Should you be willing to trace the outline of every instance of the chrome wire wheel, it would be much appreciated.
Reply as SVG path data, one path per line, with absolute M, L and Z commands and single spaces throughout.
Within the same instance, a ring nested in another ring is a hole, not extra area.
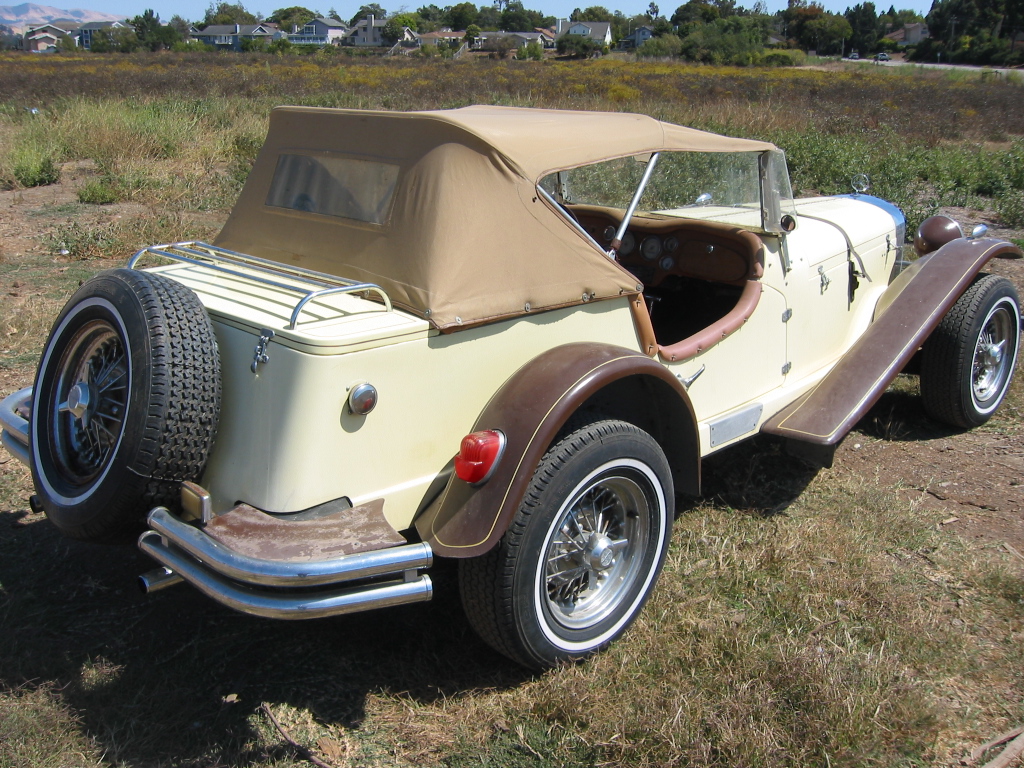
M 122 437 L 130 387 L 130 365 L 123 341 L 117 330 L 107 320 L 92 320 L 82 325 L 71 337 L 59 364 L 57 385 L 53 390 L 49 405 L 52 410 L 50 438 L 54 463 L 62 479 L 73 487 L 83 487 L 94 481 L 108 466 Z
M 996 400 L 1002 396 L 1011 373 L 1015 356 L 1014 351 L 1017 340 L 1015 325 L 1019 320 L 1009 299 L 1003 299 L 992 308 L 986 318 L 974 351 L 972 373 L 972 396 L 978 410 L 984 412 L 994 408 Z
M 569 629 L 583 629 L 602 621 L 620 606 L 632 589 L 643 568 L 641 554 L 647 546 L 650 533 L 650 504 L 642 486 L 619 467 L 592 480 L 569 500 L 556 524 L 552 526 L 547 542 L 542 590 L 547 611 L 555 622 Z

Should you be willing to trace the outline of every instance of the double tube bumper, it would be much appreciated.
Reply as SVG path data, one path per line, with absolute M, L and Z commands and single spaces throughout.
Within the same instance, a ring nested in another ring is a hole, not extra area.
M 0 401 L 0 441 L 10 454 L 26 465 L 30 465 L 29 446 L 29 423 L 23 414 L 31 405 L 33 389 L 29 387 L 12 394 Z
M 418 572 L 432 565 L 432 551 L 427 543 L 416 543 L 351 554 L 323 560 L 301 561 L 262 559 L 235 552 L 200 529 L 186 523 L 159 506 L 148 514 L 149 531 L 144 532 L 138 541 L 139 548 L 163 566 L 140 577 L 140 586 L 147 593 L 186 581 L 211 598 L 240 612 L 279 619 L 311 619 L 432 599 L 432 583 L 428 575 Z M 32 400 L 31 386 L 0 400 L 0 438 L 8 453 L 30 466 L 29 422 L 26 416 Z
M 142 587 L 147 592 L 185 580 L 211 598 L 240 612 L 279 619 L 311 619 L 431 599 L 432 586 L 429 576 L 418 572 L 433 563 L 429 544 L 418 543 L 359 553 L 318 561 L 284 561 L 260 559 L 234 552 L 200 530 L 178 519 L 162 506 L 150 511 L 148 519 L 151 529 L 139 538 L 139 548 L 164 567 L 141 577 Z M 343 587 L 338 586 L 348 582 L 358 583 Z

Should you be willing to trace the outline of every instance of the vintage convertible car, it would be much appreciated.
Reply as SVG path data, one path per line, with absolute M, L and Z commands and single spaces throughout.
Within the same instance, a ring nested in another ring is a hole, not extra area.
M 97 274 L 72 297 L 53 325 L 32 386 L 3 401 L 3 444 L 33 469 L 33 502 L 68 536 L 99 542 L 133 537 L 161 566 L 141 579 L 149 592 L 184 580 L 229 607 L 266 617 L 309 618 L 430 599 L 432 557 L 458 558 L 462 599 L 471 624 L 490 645 L 524 665 L 541 668 L 597 652 L 628 628 L 654 587 L 667 550 L 677 494 L 699 494 L 701 458 L 761 432 L 778 435 L 805 459 L 828 465 L 835 446 L 901 370 L 919 371 L 924 403 L 932 417 L 964 429 L 985 422 L 1002 401 L 1016 366 L 1020 326 L 1019 299 L 1008 280 L 979 273 L 989 258 L 1022 256 L 1019 249 L 938 216 L 921 226 L 917 260 L 904 261 L 905 219 L 895 206 L 863 193 L 794 201 L 782 152 L 765 142 L 722 137 L 637 115 L 474 107 L 414 114 L 280 107 L 240 198 L 215 243 L 185 242 L 144 248 L 123 268 Z

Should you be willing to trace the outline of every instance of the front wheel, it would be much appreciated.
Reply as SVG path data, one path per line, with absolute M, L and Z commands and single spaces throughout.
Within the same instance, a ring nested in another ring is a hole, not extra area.
M 646 433 L 627 422 L 600 421 L 574 431 L 552 447 L 537 467 L 530 487 L 508 531 L 496 547 L 483 556 L 460 562 L 460 588 L 467 616 L 480 636 L 497 650 L 525 666 L 541 669 L 594 654 L 622 634 L 638 615 L 655 584 L 665 557 L 673 516 L 673 487 L 668 463 L 659 445 Z
M 993 275 L 981 275 L 963 294 L 945 316 L 923 347 L 921 370 L 921 392 L 925 409 L 932 418 L 955 427 L 967 429 L 984 424 L 1001 404 L 1009 388 L 1017 362 L 1021 322 L 1018 296 L 1012 283 L 1005 278 Z

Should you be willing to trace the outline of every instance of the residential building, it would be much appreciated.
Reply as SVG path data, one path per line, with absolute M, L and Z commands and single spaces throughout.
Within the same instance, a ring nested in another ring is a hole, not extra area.
M 618 47 L 623 50 L 634 50 L 654 36 L 654 31 L 652 27 L 644 25 L 639 27 L 623 38 L 618 42 Z
M 924 39 L 930 37 L 926 24 L 920 23 L 911 23 L 903 25 L 903 27 L 885 35 L 884 38 L 892 41 L 902 46 L 920 43 Z
M 386 45 L 383 35 L 383 31 L 386 21 L 377 19 L 372 15 L 368 15 L 349 30 L 342 44 L 360 46 L 381 47 Z
M 238 24 L 216 25 L 209 25 L 201 30 L 193 30 L 190 35 L 201 43 L 223 50 L 241 51 L 243 40 L 254 40 L 269 43 L 286 36 L 275 25 L 268 23 L 262 23 L 253 25 Z
M 420 45 L 432 45 L 436 46 L 442 41 L 450 47 L 454 44 L 457 46 L 461 46 L 465 38 L 465 31 L 455 31 L 448 29 L 444 29 L 433 32 L 425 33 L 417 35 Z
M 131 26 L 125 21 L 102 21 L 100 22 L 91 22 L 81 25 L 78 30 L 79 46 L 87 50 L 91 50 L 93 38 L 95 34 L 101 31 L 111 31 L 119 29 L 127 29 Z
M 556 37 L 561 37 L 565 35 L 574 35 L 585 36 L 602 45 L 609 46 L 612 41 L 610 22 L 575 22 L 565 19 L 559 19 L 557 23 Z
M 328 45 L 338 45 L 348 32 L 348 27 L 338 19 L 331 19 L 320 17 L 314 19 L 299 29 L 297 25 L 293 25 L 292 31 L 288 36 L 289 41 L 294 44 L 327 46 Z
M 499 47 L 501 41 L 511 41 L 515 48 L 523 48 L 533 41 L 543 46 L 544 42 L 543 36 L 538 32 L 485 31 L 477 38 L 474 48 L 481 50 L 490 50 Z
M 23 36 L 23 49 L 34 52 L 55 51 L 60 38 L 65 35 L 69 36 L 74 42 L 77 47 L 79 43 L 79 23 L 70 21 L 60 20 L 39 26 L 27 28 Z

